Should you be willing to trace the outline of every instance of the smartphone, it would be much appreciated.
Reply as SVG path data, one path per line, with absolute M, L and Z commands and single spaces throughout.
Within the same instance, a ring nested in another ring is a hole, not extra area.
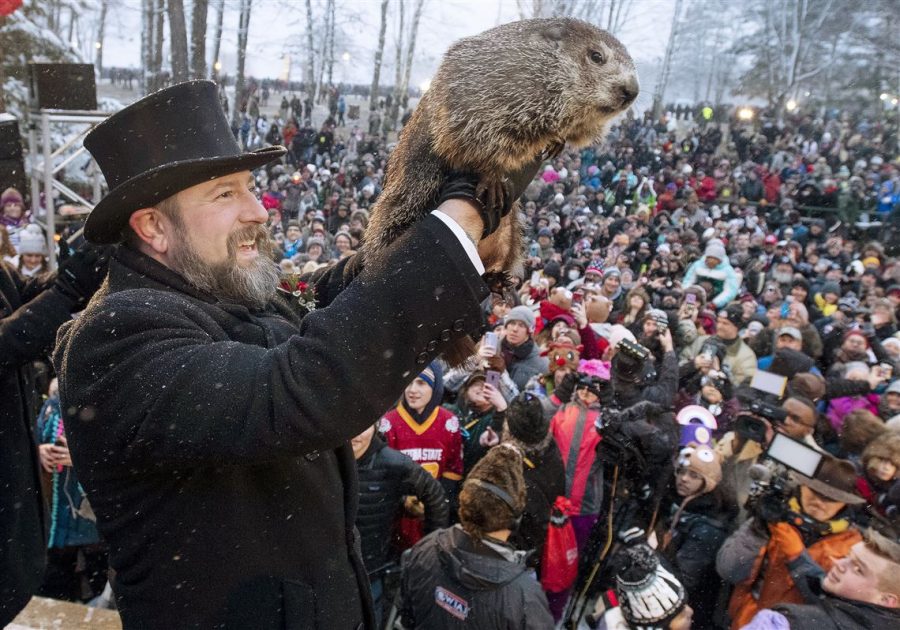
M 498 338 L 496 333 L 492 331 L 489 331 L 484 334 L 484 340 L 483 345 L 486 347 L 490 347 L 497 351 L 498 347 Z
M 495 388 L 499 390 L 500 382 L 500 372 L 493 370 L 488 370 L 485 374 L 485 382 Z
M 581 291 L 575 291 L 572 295 L 572 305 L 578 304 L 582 304 L 584 300 L 584 293 Z
M 541 279 L 541 271 L 533 271 L 531 275 L 530 282 L 531 286 L 538 286 Z
M 880 366 L 883 378 L 885 381 L 889 381 L 892 377 L 893 367 L 892 365 L 888 363 L 883 362 L 879 364 Z
M 788 302 L 784 302 L 781 307 L 780 312 L 780 316 L 782 319 L 788 317 L 790 310 L 790 306 Z
M 689 293 L 685 295 L 685 303 L 688 304 L 696 304 L 697 298 L 696 294 L 692 293 Z

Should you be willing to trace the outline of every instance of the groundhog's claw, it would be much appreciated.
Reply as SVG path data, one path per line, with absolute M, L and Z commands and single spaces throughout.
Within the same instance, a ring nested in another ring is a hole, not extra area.
M 561 138 L 557 138 L 552 144 L 545 149 L 545 155 L 550 159 L 556 159 L 562 152 L 565 146 L 565 140 Z
M 476 195 L 482 203 L 486 210 L 498 212 L 502 216 L 508 204 L 512 204 L 509 200 L 510 192 L 504 178 L 482 177 L 479 182 L 476 188 Z

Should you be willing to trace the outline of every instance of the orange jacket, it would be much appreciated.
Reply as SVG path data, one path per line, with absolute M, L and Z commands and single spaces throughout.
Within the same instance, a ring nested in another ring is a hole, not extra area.
M 737 630 L 749 623 L 759 610 L 770 608 L 779 603 L 805 603 L 801 594 L 793 582 L 787 565 L 788 560 L 783 551 L 770 540 L 760 551 L 756 558 L 749 578 L 734 588 L 729 605 L 729 614 L 732 621 L 731 630 Z M 852 528 L 845 531 L 825 536 L 806 548 L 810 556 L 825 572 L 831 569 L 835 561 L 848 555 L 851 547 L 863 538 L 858 530 Z M 758 599 L 753 597 L 752 590 L 756 580 L 761 580 L 759 595 Z

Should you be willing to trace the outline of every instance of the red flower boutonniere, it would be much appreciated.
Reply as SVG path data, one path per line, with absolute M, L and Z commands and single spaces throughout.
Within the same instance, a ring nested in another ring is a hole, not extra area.
M 299 274 L 289 274 L 282 277 L 277 289 L 291 299 L 296 300 L 296 303 L 308 312 L 315 310 L 316 306 L 316 299 L 314 287 L 305 282 L 301 281 Z

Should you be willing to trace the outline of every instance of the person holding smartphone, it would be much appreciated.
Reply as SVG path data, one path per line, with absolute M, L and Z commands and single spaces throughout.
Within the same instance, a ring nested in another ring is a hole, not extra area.
M 473 372 L 460 390 L 455 404 L 447 407 L 459 420 L 463 442 L 463 477 L 467 474 L 486 452 L 488 448 L 497 444 L 501 433 L 507 407 L 507 402 L 501 391 L 500 380 L 504 368 L 502 358 L 496 356 L 487 361 L 488 370 L 478 369 Z

